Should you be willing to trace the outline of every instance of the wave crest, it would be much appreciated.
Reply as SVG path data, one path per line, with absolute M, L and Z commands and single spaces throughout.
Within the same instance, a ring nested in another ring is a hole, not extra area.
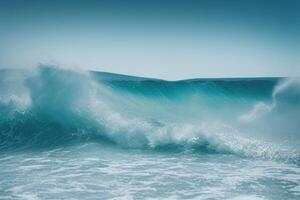
M 96 78 L 94 73 L 88 73 L 62 69 L 55 67 L 40 66 L 35 73 L 25 73 L 13 72 L 1 74 L 0 101 L 0 147 L 4 149 L 12 147 L 48 147 L 77 142 L 95 141 L 115 143 L 124 147 L 135 148 L 148 148 L 157 149 L 172 146 L 179 149 L 220 153 L 233 153 L 237 155 L 270 158 L 299 159 L 299 152 L 297 148 L 291 148 L 287 145 L 263 140 L 259 137 L 249 134 L 250 127 L 261 127 L 269 133 L 271 131 L 263 128 L 274 122 L 264 120 L 256 116 L 276 114 L 282 118 L 287 117 L 280 114 L 282 107 L 287 105 L 293 109 L 297 108 L 300 95 L 298 82 L 281 83 L 274 88 L 273 93 L 267 87 L 255 97 L 252 90 L 250 94 L 240 88 L 246 89 L 252 84 L 268 85 L 270 81 L 241 80 L 225 81 L 168 82 L 156 80 L 124 79 L 118 82 L 114 79 L 102 81 Z M 292 114 L 299 118 L 299 112 L 292 113 L 288 109 L 287 114 Z M 284 135 L 292 130 L 285 127 Z M 247 109 L 254 104 L 253 109 L 247 113 Z M 180 90 L 185 96 L 173 92 Z M 236 116 L 241 116 L 240 120 L 236 120 Z M 300 144 L 298 139 L 295 144 Z

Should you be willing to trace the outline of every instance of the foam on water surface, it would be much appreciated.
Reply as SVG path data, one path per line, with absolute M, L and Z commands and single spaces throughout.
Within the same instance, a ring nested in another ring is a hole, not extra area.
M 179 81 L 169 81 L 141 78 L 94 72 L 73 71 L 50 66 L 41 66 L 35 70 L 29 72 L 17 70 L 2 70 L 0 74 L 0 178 L 1 199 L 95 199 L 99 198 L 134 199 L 157 198 L 192 199 L 299 199 L 300 111 L 300 79 L 274 78 L 230 79 L 199 79 Z

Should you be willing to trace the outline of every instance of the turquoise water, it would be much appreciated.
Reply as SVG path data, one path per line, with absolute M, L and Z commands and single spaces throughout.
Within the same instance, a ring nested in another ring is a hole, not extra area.
M 276 78 L 236 79 L 197 79 L 171 82 L 155 79 L 147 79 L 106 73 L 74 71 L 50 67 L 42 66 L 32 71 L 10 70 L 2 70 L 0 74 L 0 199 L 300 199 L 300 193 L 300 117 L 300 79 Z

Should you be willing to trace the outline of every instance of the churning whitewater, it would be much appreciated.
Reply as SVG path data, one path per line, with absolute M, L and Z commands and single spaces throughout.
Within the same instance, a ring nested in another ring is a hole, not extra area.
M 97 72 L 84 72 L 49 66 L 41 66 L 31 71 L 15 70 L 0 70 L 0 199 L 69 199 L 81 197 L 88 199 L 106 198 L 125 199 L 165 198 L 182 199 L 295 199 L 300 198 L 300 79 L 292 78 L 195 79 L 178 81 L 168 81 Z

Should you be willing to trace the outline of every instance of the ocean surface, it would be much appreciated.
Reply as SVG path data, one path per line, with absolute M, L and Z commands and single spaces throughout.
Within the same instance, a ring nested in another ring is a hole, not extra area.
M 195 79 L 178 81 L 168 81 L 127 76 L 101 72 L 85 72 L 49 66 L 42 66 L 31 70 L 0 70 L 0 199 L 132 199 L 222 199 L 245 200 L 272 199 L 277 200 L 300 199 L 300 80 L 296 78 Z

